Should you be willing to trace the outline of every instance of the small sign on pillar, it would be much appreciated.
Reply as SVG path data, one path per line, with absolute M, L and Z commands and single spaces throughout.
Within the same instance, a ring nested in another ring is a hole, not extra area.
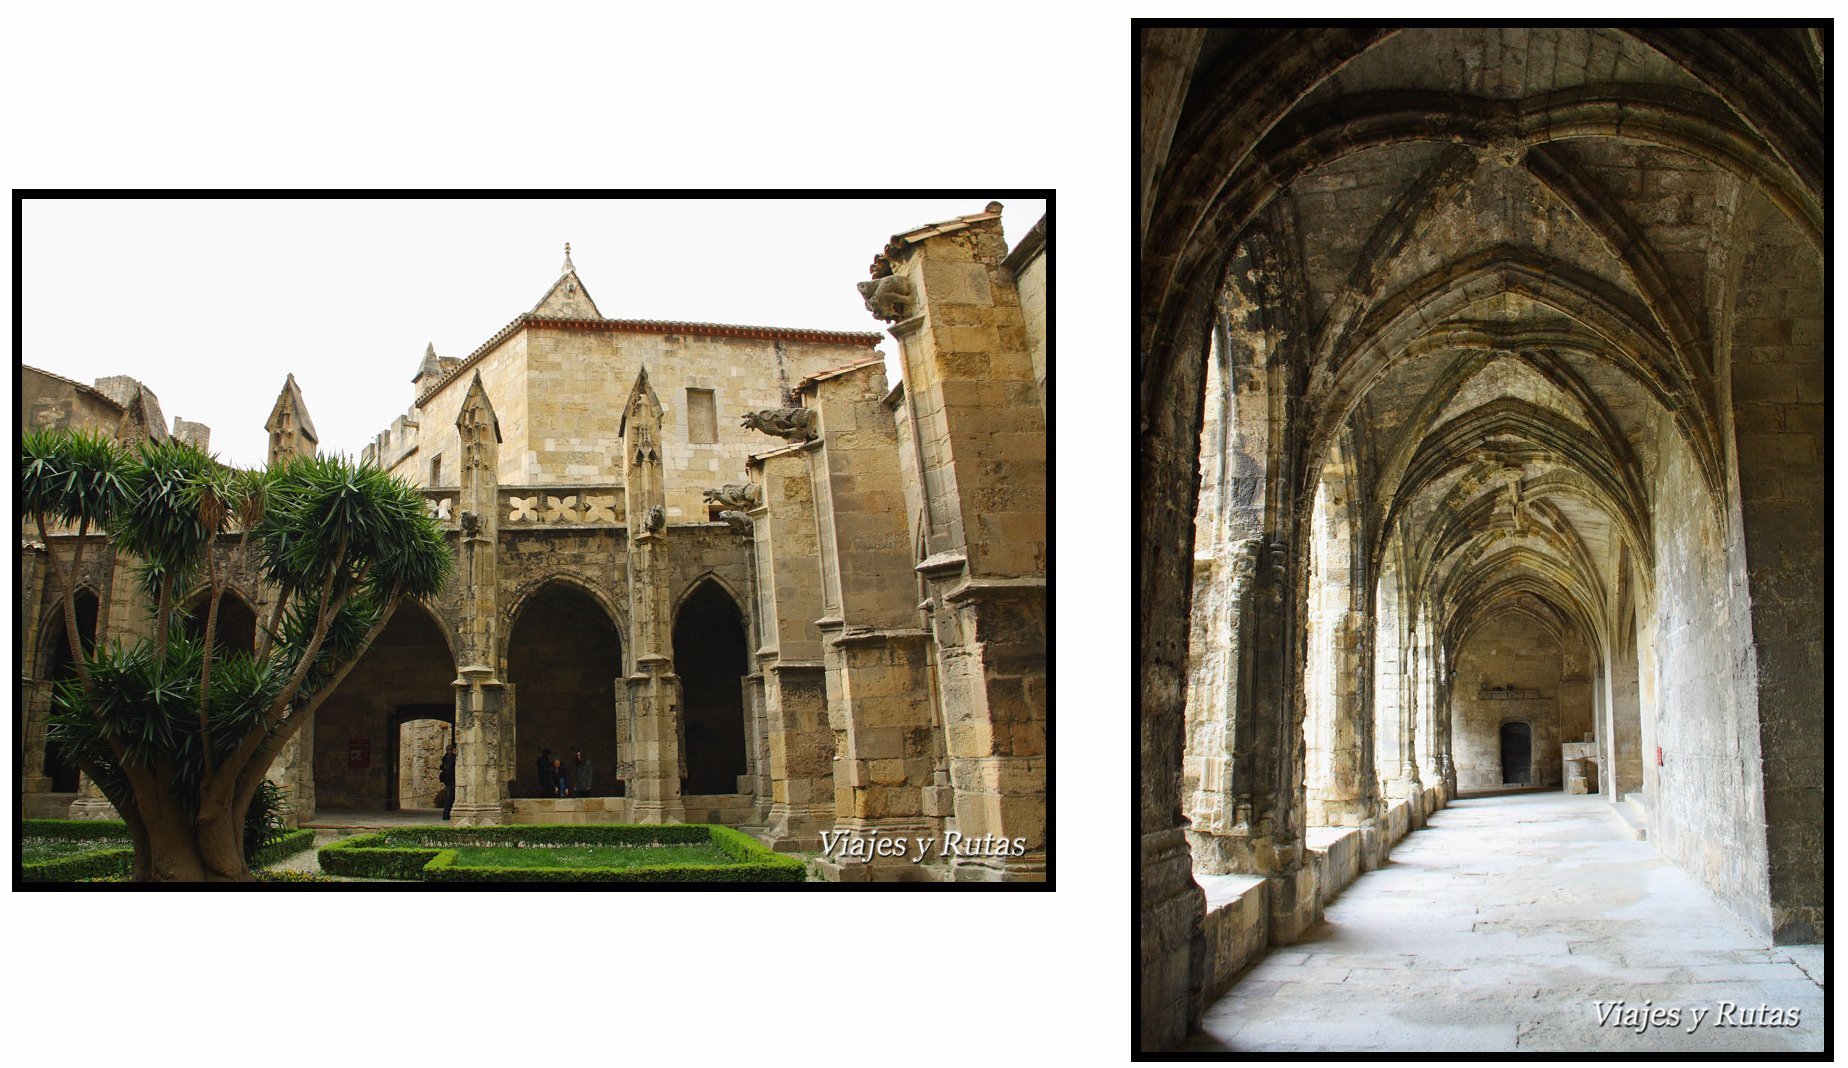
M 349 768 L 360 769 L 370 768 L 370 738 L 349 738 L 348 751 Z

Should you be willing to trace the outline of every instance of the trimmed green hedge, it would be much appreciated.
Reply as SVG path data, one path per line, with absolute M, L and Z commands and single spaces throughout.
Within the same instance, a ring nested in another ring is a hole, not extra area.
M 52 860 L 23 863 L 24 880 L 29 881 L 69 882 L 115 876 L 127 877 L 133 872 L 133 846 L 110 843 L 94 850 Z M 23 837 L 75 840 L 94 839 L 125 839 L 129 835 L 124 821 L 35 819 L 23 821 Z M 251 863 L 252 870 L 278 862 L 312 847 L 314 839 L 313 829 L 299 829 L 288 833 L 261 849 Z
M 23 837 L 36 837 L 69 839 L 84 838 L 108 838 L 127 839 L 129 835 L 126 823 L 120 820 L 27 819 L 23 821 Z
M 611 846 L 669 844 L 701 844 L 714 841 L 710 833 L 714 825 L 687 824 L 633 825 L 629 824 L 550 824 L 546 825 L 501 825 L 474 827 L 421 826 L 383 831 L 381 835 L 391 846 L 427 846 L 446 847 L 460 845 L 494 846 L 516 844 L 585 845 Z
M 68 882 L 88 880 L 111 876 L 126 877 L 132 873 L 134 854 L 133 846 L 107 846 L 94 851 L 42 862 L 23 864 L 23 880 L 30 882 Z
M 323 872 L 342 876 L 456 882 L 803 882 L 807 867 L 799 860 L 773 852 L 746 834 L 727 827 L 699 824 L 661 825 L 516 825 L 467 828 L 410 828 L 360 835 L 323 847 L 318 854 Z M 714 844 L 736 862 L 722 865 L 681 864 L 621 868 L 502 868 L 457 865 L 454 846 L 493 846 L 512 844 L 591 845 Z
M 315 836 L 314 829 L 298 829 L 287 833 L 260 849 L 250 863 L 253 870 L 277 863 L 312 847 Z
M 23 880 L 30 882 L 74 882 L 116 876 L 127 877 L 133 870 L 133 847 L 123 842 L 130 836 L 126 824 L 117 820 L 28 819 L 22 821 L 22 837 L 68 840 L 99 840 L 95 849 L 66 856 L 35 862 L 22 862 Z

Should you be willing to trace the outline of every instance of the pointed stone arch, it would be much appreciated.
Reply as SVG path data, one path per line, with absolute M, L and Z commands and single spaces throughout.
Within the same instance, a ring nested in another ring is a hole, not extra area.
M 632 665 L 633 652 L 630 648 L 630 622 L 624 602 L 596 580 L 579 573 L 568 571 L 556 571 L 521 582 L 503 602 L 500 615 L 498 663 L 506 664 L 513 628 L 537 596 L 549 586 L 566 587 L 592 601 L 606 614 L 622 640 L 623 669 L 626 674 Z
M 215 629 L 215 639 L 221 656 L 230 651 L 254 653 L 261 623 L 253 601 L 233 586 L 227 586 L 220 600 Z M 210 588 L 199 588 L 182 602 L 183 619 L 182 624 L 187 635 L 196 640 L 202 638 L 207 621 Z
M 548 576 L 523 595 L 513 607 L 506 630 L 503 677 L 514 691 L 514 765 L 506 771 L 515 797 L 556 796 L 541 776 L 539 760 L 548 749 L 577 791 L 575 753 L 582 752 L 591 764 L 589 793 L 614 796 L 625 792 L 617 778 L 620 761 L 626 758 L 620 736 L 620 702 L 627 699 L 621 683 L 628 643 L 608 596 L 578 576 L 560 573 Z
M 387 625 L 303 731 L 303 749 L 313 753 L 314 807 L 318 814 L 330 810 L 375 812 L 388 810 L 399 803 L 399 770 L 393 759 L 399 750 L 399 727 L 408 717 L 405 709 L 453 707 L 458 666 L 451 637 L 435 613 L 423 603 L 408 600 L 400 603 Z
M 681 708 L 686 774 L 684 792 L 689 795 L 739 793 L 738 778 L 747 773 L 746 732 L 742 679 L 750 670 L 747 622 L 738 601 L 715 576 L 706 576 L 695 583 L 674 608 L 673 660 L 681 685 Z

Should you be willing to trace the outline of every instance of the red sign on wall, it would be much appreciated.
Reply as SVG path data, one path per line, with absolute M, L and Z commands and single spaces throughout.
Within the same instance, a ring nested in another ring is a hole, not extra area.
M 370 768 L 370 738 L 349 738 L 348 751 L 349 767 L 359 769 Z

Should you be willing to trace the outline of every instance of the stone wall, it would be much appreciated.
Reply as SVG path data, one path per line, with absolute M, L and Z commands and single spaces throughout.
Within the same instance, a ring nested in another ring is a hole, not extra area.
M 1751 594 L 1752 642 L 1757 661 L 1759 736 L 1763 766 L 1773 928 L 1780 941 L 1819 942 L 1823 936 L 1824 891 L 1823 878 L 1827 701 L 1824 688 L 1828 659 L 1824 636 L 1826 554 L 1823 461 L 1828 448 L 1824 272 L 1814 249 L 1776 212 L 1765 210 L 1739 260 L 1740 278 L 1734 299 L 1730 359 L 1734 454 Z
M 123 415 L 123 407 L 96 389 L 31 367 L 20 366 L 20 425 L 23 430 L 50 427 L 90 428 L 104 430 L 112 435 Z
M 1663 751 L 1663 765 L 1646 764 L 1645 792 L 1650 812 L 1649 832 L 1661 852 L 1693 875 L 1758 931 L 1769 932 L 1762 784 L 1756 716 L 1757 671 L 1749 626 L 1745 570 L 1736 530 L 1723 541 L 1689 451 L 1665 414 L 1658 423 L 1658 445 L 1662 458 L 1654 489 L 1658 510 L 1655 520 L 1657 685 L 1660 697 L 1653 735 Z
M 474 370 L 479 370 L 502 429 L 498 477 L 502 487 L 621 482 L 624 469 L 620 431 L 624 400 L 641 367 L 646 364 L 661 405 L 668 520 L 677 523 L 705 521 L 708 513 L 700 491 L 739 479 L 748 455 L 765 450 L 766 438 L 739 425 L 743 411 L 785 406 L 785 392 L 808 375 L 870 356 L 871 340 L 829 342 L 649 332 L 533 321 L 515 330 L 469 370 L 449 380 L 412 412 L 417 430 L 385 451 L 393 472 L 419 485 L 428 485 L 431 457 L 443 456 L 441 483 L 455 485 L 459 446 L 455 420 Z M 690 441 L 687 389 L 712 390 L 718 435 L 715 443 Z
M 1042 412 L 1047 411 L 1049 359 L 1047 349 L 1047 258 L 1044 253 L 1046 238 L 1046 221 L 1044 217 L 1018 242 L 1008 258 L 1007 265 L 1015 276 L 1022 314 L 1025 320 L 1027 343 L 1041 397 Z
M 1561 741 L 1577 741 L 1590 731 L 1590 695 L 1581 677 L 1575 681 L 1568 706 L 1564 676 L 1565 655 L 1560 642 L 1530 617 L 1511 613 L 1485 625 L 1467 639 L 1460 654 L 1450 701 L 1453 716 L 1452 743 L 1460 790 L 1490 790 L 1503 786 L 1500 730 L 1503 722 L 1522 721 L 1531 727 L 1533 769 L 1532 786 L 1557 786 L 1562 783 Z M 1537 692 L 1538 698 L 1493 699 L 1484 695 L 1484 687 Z
M 442 755 L 452 738 L 451 724 L 441 721 L 424 719 L 404 722 L 399 730 L 398 794 L 401 808 L 430 808 L 441 785 L 440 776 Z

